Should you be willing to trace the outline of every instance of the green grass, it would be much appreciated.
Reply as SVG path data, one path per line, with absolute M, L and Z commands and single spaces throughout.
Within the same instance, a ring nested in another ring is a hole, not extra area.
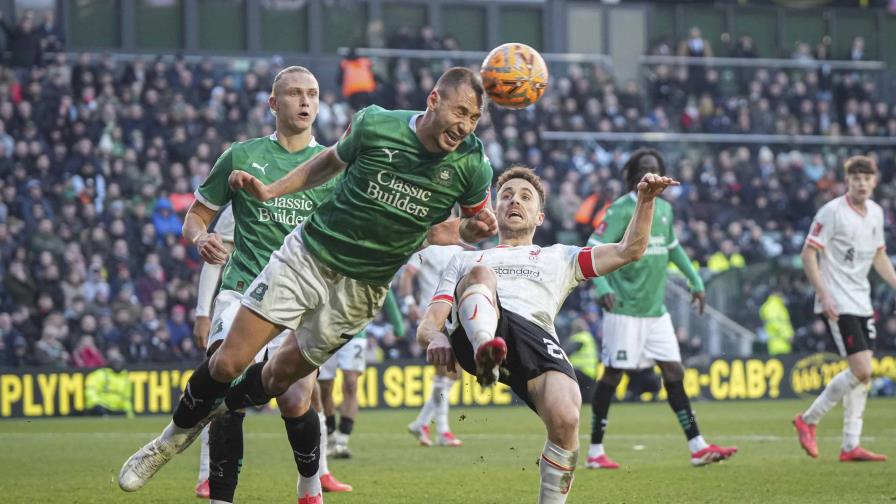
M 587 471 L 583 452 L 569 503 L 710 502 L 896 502 L 896 461 L 871 464 L 841 464 L 836 461 L 840 443 L 841 409 L 833 410 L 819 429 L 821 458 L 810 460 L 797 445 L 790 421 L 794 413 L 807 405 L 806 400 L 728 403 L 698 403 L 696 407 L 702 430 L 709 442 L 737 445 L 741 450 L 730 462 L 703 468 L 689 467 L 685 441 L 674 417 L 665 404 L 613 405 L 606 445 L 609 454 L 624 466 L 618 471 Z M 331 461 L 331 469 L 339 478 L 356 486 L 352 494 L 327 495 L 327 504 L 378 503 L 535 503 L 538 484 L 537 459 L 544 441 L 543 427 L 533 413 L 523 408 L 463 409 L 452 409 L 452 428 L 467 444 L 458 449 L 418 448 L 404 428 L 417 412 L 406 410 L 361 412 L 351 443 L 355 456 L 351 461 Z M 0 500 L 4 503 L 148 503 L 199 502 L 192 497 L 198 448 L 194 446 L 170 463 L 147 487 L 137 494 L 124 494 L 114 482 L 122 461 L 163 427 L 168 418 L 150 417 L 129 421 L 121 419 L 58 419 L 0 422 Z M 241 503 L 294 502 L 294 467 L 279 418 L 273 415 L 254 415 L 246 419 L 246 457 L 237 499 Z M 870 400 L 865 418 L 865 446 L 896 457 L 896 400 Z M 586 411 L 582 431 L 589 430 L 590 413 Z

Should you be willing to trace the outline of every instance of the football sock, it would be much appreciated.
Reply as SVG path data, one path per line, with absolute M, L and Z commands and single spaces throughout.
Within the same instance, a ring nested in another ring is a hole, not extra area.
M 412 425 L 423 426 L 428 425 L 433 418 L 437 407 L 436 403 L 440 394 L 441 387 L 440 376 L 435 376 L 431 384 L 431 392 L 429 397 L 421 408 L 420 412 Z
M 441 434 L 449 431 L 448 413 L 449 411 L 449 394 L 454 381 L 450 378 L 446 376 L 441 377 L 437 376 L 433 383 L 439 382 L 440 384 L 438 391 L 434 388 L 433 393 L 435 400 L 435 420 L 437 432 Z
M 336 418 L 335 414 L 326 416 L 326 426 L 328 435 L 333 434 L 336 430 Z
M 327 435 L 326 416 L 322 413 L 318 413 L 320 427 L 319 431 L 320 441 L 320 447 L 319 451 L 320 455 L 319 459 L 319 475 L 329 474 L 327 458 Z
M 589 446 L 588 455 L 589 458 L 593 458 L 598 457 L 605 454 L 604 448 L 602 443 L 597 444 L 592 444 Z
M 198 479 L 197 482 L 200 483 L 209 479 L 209 426 L 207 425 L 202 431 L 200 439 L 200 458 Z
M 848 368 L 836 375 L 827 385 L 822 392 L 811 405 L 802 415 L 802 420 L 809 424 L 817 424 L 826 413 L 844 398 L 844 396 L 857 386 L 860 382 Z
M 262 370 L 264 366 L 264 362 L 253 364 L 247 368 L 243 375 L 233 382 L 231 389 L 226 395 L 225 403 L 230 411 L 245 409 L 252 406 L 259 406 L 267 404 L 273 397 L 264 390 L 262 378 Z
M 541 479 L 540 487 L 539 504 L 564 504 L 573 481 L 573 473 L 576 467 L 578 451 L 565 450 L 548 440 L 545 444 L 539 463 L 539 467 Z
M 843 397 L 844 411 L 843 440 L 842 447 L 843 451 L 850 451 L 859 446 L 863 423 L 863 414 L 867 400 L 868 386 L 863 383 L 859 383 Z
M 483 284 L 473 284 L 466 289 L 458 304 L 458 314 L 462 325 L 473 347 L 474 353 L 478 350 L 480 345 L 494 338 L 498 322 L 498 314 L 493 301 L 493 292 Z
M 602 445 L 602 441 L 605 433 L 608 421 L 608 411 L 610 407 L 613 393 L 616 387 L 599 380 L 596 388 L 592 396 L 592 406 L 591 445 Z
M 339 423 L 339 427 L 338 429 L 340 433 L 345 435 L 346 438 L 351 435 L 353 429 L 354 423 L 353 418 L 348 417 L 341 415 Z
M 199 366 L 191 376 L 173 414 L 173 423 L 178 427 L 185 429 L 192 428 L 209 415 L 220 403 L 230 388 L 230 384 L 218 382 L 211 377 L 207 358 Z
M 209 443 L 210 463 L 209 486 L 211 499 L 224 502 L 233 502 L 242 463 L 244 446 L 242 425 L 245 416 L 243 412 L 228 411 L 214 419 L 211 423 L 209 429 Z
M 320 454 L 320 421 L 317 412 L 310 408 L 305 414 L 295 418 L 283 418 L 288 437 L 293 453 L 296 465 L 300 476 L 297 485 L 297 493 L 300 498 L 306 495 L 318 495 L 321 491 L 320 482 L 318 477 Z
M 700 434 L 695 415 L 691 408 L 689 399 L 684 389 L 683 381 L 671 381 L 665 383 L 669 404 L 676 416 L 688 440 L 696 439 Z

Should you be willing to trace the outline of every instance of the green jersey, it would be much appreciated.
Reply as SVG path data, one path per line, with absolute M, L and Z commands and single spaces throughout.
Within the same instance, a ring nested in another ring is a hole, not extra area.
M 336 178 L 311 190 L 282 196 L 263 203 L 254 198 L 245 191 L 234 192 L 227 181 L 233 170 L 244 170 L 268 185 L 283 177 L 298 165 L 306 161 L 326 148 L 313 141 L 304 149 L 290 154 L 278 141 L 275 134 L 268 137 L 263 137 L 235 143 L 220 156 L 208 177 L 194 194 L 199 202 L 216 211 L 231 201 L 235 223 L 234 248 L 222 273 L 221 290 L 232 290 L 242 293 L 262 270 L 268 262 L 272 253 L 282 245 L 285 237 L 298 225 L 303 223 L 330 193 L 341 177 Z
M 646 317 L 659 317 L 666 313 L 664 300 L 670 251 L 679 245 L 673 229 L 673 211 L 671 205 L 661 198 L 656 198 L 654 213 L 647 251 L 639 261 L 632 263 L 596 280 L 598 295 L 614 292 L 616 299 L 612 312 L 629 316 Z M 589 245 L 620 242 L 635 211 L 636 201 L 635 193 L 629 193 L 616 200 L 608 209 L 605 217 L 589 240 Z
M 336 154 L 347 166 L 342 181 L 302 228 L 303 243 L 318 259 L 345 276 L 374 285 L 388 285 L 395 273 L 422 244 L 430 227 L 447 219 L 454 204 L 459 202 L 466 214 L 477 212 L 487 205 L 493 172 L 480 140 L 473 135 L 468 136 L 452 153 L 434 153 L 427 151 L 416 135 L 416 120 L 420 112 L 384 110 L 376 105 L 358 111 L 336 146 Z

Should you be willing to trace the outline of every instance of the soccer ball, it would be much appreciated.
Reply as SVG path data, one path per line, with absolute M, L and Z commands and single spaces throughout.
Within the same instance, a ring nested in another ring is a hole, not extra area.
M 486 57 L 481 66 L 480 73 L 484 87 L 491 100 L 499 106 L 512 109 L 522 109 L 536 102 L 543 94 L 547 87 L 549 76 L 548 70 L 542 57 L 536 50 L 524 44 L 518 43 L 507 43 L 493 49 Z

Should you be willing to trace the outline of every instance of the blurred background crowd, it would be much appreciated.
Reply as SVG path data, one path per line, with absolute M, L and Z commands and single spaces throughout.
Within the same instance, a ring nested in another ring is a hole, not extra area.
M 283 62 L 258 58 L 247 69 L 213 59 L 162 59 L 85 53 L 66 55 L 62 33 L 51 20 L 26 15 L 13 26 L 3 21 L 7 49 L 0 80 L 0 365 L 97 367 L 121 357 L 128 362 L 196 362 L 202 354 L 191 336 L 200 258 L 180 236 L 183 215 L 219 154 L 232 142 L 269 134 L 274 123 L 266 105 L 272 78 Z M 537 243 L 583 244 L 613 200 L 626 193 L 619 170 L 636 144 L 620 141 L 559 141 L 542 139 L 544 131 L 602 132 L 653 132 L 820 135 L 835 139 L 896 138 L 896 102 L 880 90 L 874 77 L 858 71 L 838 71 L 819 63 L 831 59 L 863 60 L 864 40 L 856 37 L 850 53 L 834 55 L 822 41 L 799 42 L 792 57 L 806 68 L 730 68 L 702 65 L 649 64 L 638 79 L 618 81 L 612 70 L 600 64 L 569 64 L 554 73 L 548 92 L 537 105 L 521 112 L 490 108 L 477 129 L 497 174 L 517 162 L 534 167 L 550 188 L 544 225 L 537 231 Z M 888 230 L 895 220 L 894 149 L 824 145 L 736 143 L 658 143 L 669 172 L 683 183 L 665 196 L 674 205 L 678 237 L 712 288 L 713 278 L 738 274 L 739 304 L 727 315 L 760 335 L 766 328 L 762 308 L 771 299 L 779 299 L 789 314 L 794 351 L 824 349 L 824 326 L 811 315 L 812 292 L 794 261 L 816 208 L 845 191 L 841 164 L 851 154 L 868 153 L 878 159 L 882 177 L 874 198 L 884 208 Z M 349 53 L 336 81 L 321 81 L 320 112 L 314 129 L 318 143 L 333 145 L 356 108 L 375 102 L 387 108 L 420 109 L 440 70 L 465 60 L 370 59 Z M 378 319 L 369 330 L 369 358 L 376 360 L 422 356 L 413 340 L 415 320 L 406 320 L 408 337 L 399 340 L 390 324 Z M 580 289 L 567 303 L 559 323 L 563 335 L 587 329 L 600 338 L 600 314 L 590 289 Z M 685 40 L 661 41 L 651 48 L 652 54 L 713 58 L 713 44 L 694 26 Z M 462 49 L 457 40 L 426 27 L 417 34 L 401 31 L 384 42 L 391 48 Z M 875 290 L 880 348 L 896 349 L 896 322 L 892 294 Z M 744 58 L 758 57 L 752 38 L 746 34 L 733 41 L 729 52 Z M 702 353 L 701 342 L 681 333 L 685 356 Z M 775 275 L 756 278 L 749 269 L 774 263 Z M 892 251 L 896 235 L 890 231 L 887 241 Z

